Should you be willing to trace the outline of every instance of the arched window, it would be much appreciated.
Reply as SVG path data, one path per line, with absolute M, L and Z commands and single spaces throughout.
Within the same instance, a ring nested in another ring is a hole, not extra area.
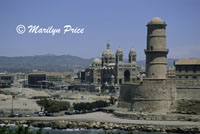
M 124 79 L 125 83 L 126 81 L 130 81 L 130 73 L 127 69 L 124 73 Z
M 119 79 L 119 84 L 122 84 L 122 79 Z

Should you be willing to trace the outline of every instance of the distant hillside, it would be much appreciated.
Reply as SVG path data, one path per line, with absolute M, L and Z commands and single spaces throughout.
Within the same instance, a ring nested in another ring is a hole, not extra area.
M 4 72 L 6 71 L 11 73 L 20 72 L 29 72 L 33 70 L 34 69 L 36 69 L 40 71 L 60 72 L 73 72 L 74 70 L 78 70 L 83 69 L 92 63 L 92 59 L 84 59 L 76 56 L 66 55 L 57 56 L 53 55 L 40 55 L 38 56 L 32 56 L 14 57 L 6 57 L 0 56 L 0 72 Z
M 54 55 L 47 54 L 49 55 L 28 56 L 14 57 L 8 57 L 0 56 L 0 72 L 4 72 L 6 71 L 10 73 L 23 72 L 30 72 L 35 69 L 39 70 L 40 71 L 59 72 L 72 72 L 75 70 L 81 70 L 85 68 L 91 64 L 93 59 L 84 59 L 76 56 L 66 55 L 62 55 L 58 56 Z M 137 65 L 141 66 L 145 66 L 145 60 L 140 60 L 142 61 L 137 61 Z M 168 59 L 168 66 L 169 66 L 173 65 L 174 59 Z M 127 62 L 127 59 L 125 59 L 125 62 Z
M 168 59 L 167 62 L 167 66 L 169 67 L 174 65 L 174 61 L 177 61 L 179 59 Z M 145 60 L 139 60 L 141 61 L 137 61 L 137 65 L 141 66 L 145 66 L 146 62 Z

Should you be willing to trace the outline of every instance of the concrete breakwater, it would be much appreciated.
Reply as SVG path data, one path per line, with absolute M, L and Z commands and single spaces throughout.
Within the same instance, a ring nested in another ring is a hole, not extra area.
M 121 123 L 103 122 L 93 122 L 79 121 L 75 121 L 57 120 L 45 120 L 47 121 L 41 120 L 16 120 L 12 119 L 14 120 L 0 120 L 0 124 L 14 124 L 19 125 L 26 124 L 30 125 L 34 127 L 44 128 L 45 127 L 50 127 L 53 129 L 66 129 L 70 128 L 71 129 L 75 128 L 92 129 L 100 129 L 109 130 L 116 129 L 120 130 L 131 131 L 138 130 L 144 132 L 158 132 L 175 133 L 179 133 L 184 134 L 182 133 L 191 134 L 195 134 L 200 133 L 200 126 L 193 126 L 181 125 L 177 126 L 169 125 L 159 125 L 141 124 L 131 124 Z

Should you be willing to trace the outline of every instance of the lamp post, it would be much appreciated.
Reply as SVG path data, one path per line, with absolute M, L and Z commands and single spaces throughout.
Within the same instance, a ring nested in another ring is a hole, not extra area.
M 13 101 L 14 95 L 12 95 L 12 105 L 11 114 L 15 113 L 14 112 L 13 109 Z

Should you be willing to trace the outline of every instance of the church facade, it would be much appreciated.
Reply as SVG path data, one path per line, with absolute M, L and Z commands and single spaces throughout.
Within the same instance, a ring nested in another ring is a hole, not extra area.
M 92 64 L 87 68 L 85 69 L 83 77 L 82 80 L 87 83 L 100 84 L 107 84 L 111 85 L 118 84 L 122 84 L 127 82 L 131 82 L 136 80 L 137 73 L 136 62 L 136 53 L 134 49 L 132 47 L 131 49 L 128 56 L 128 62 L 124 62 L 123 57 L 123 52 L 119 47 L 117 50 L 115 54 L 114 54 L 110 48 L 110 44 L 108 43 L 107 42 L 107 47 L 102 54 L 102 58 L 101 59 L 97 58 L 94 59 Z

